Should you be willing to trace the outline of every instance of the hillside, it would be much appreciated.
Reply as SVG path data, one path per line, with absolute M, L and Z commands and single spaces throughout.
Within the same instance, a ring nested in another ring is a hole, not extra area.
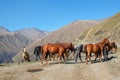
M 34 56 L 33 55 L 34 47 L 38 45 L 43 45 L 47 43 L 51 43 L 66 42 L 73 42 L 74 40 L 75 39 L 85 30 L 95 25 L 100 23 L 102 21 L 87 20 L 77 20 L 79 21 L 75 21 L 70 24 L 65 26 L 60 29 L 57 30 L 49 34 L 49 35 L 44 38 L 38 40 L 34 43 L 28 46 L 27 49 L 30 55 L 32 60 L 33 60 Z M 21 52 L 12 59 L 15 61 L 21 61 L 21 57 L 18 56 L 21 56 Z
M 112 41 L 114 41 L 118 44 L 120 44 L 120 35 L 119 37 L 120 33 L 120 13 L 117 14 L 112 17 L 108 19 L 104 22 L 93 27 L 92 27 L 84 32 L 76 39 L 75 43 L 79 42 L 77 41 L 82 42 L 89 42 L 93 43 L 97 42 L 106 37 L 107 37 Z
M 0 34 L 8 33 L 10 31 L 2 26 L 0 26 Z
M 47 36 L 45 35 L 49 34 L 49 32 L 40 30 L 38 29 L 32 28 L 28 28 L 26 29 L 22 29 L 24 30 L 15 31 L 21 34 L 26 37 L 26 38 L 30 40 L 35 41 L 41 38 Z
M 12 61 L 12 57 L 16 55 L 20 50 L 22 50 L 23 47 L 27 46 L 36 40 L 43 37 L 47 35 L 48 34 L 46 34 L 43 32 L 36 29 L 28 29 L 12 32 L 11 32 L 5 28 L 4 27 L 0 27 L 0 47 L 1 45 L 0 50 L 0 63 L 5 62 L 10 62 Z

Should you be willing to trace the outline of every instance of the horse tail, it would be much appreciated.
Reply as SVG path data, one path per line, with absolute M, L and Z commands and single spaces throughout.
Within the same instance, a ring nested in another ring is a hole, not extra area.
M 36 53 L 36 46 L 34 50 L 34 56 Z
M 117 44 L 115 44 L 115 52 L 117 52 Z
M 43 47 L 42 45 L 39 51 L 39 53 L 42 57 L 43 51 Z

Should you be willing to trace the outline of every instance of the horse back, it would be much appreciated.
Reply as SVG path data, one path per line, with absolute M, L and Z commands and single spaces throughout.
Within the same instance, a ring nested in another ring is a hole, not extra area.
M 94 44 L 87 44 L 86 46 L 86 50 L 87 52 L 91 52 L 95 53 L 99 51 L 100 51 L 100 47 L 98 45 Z
M 59 44 L 48 44 L 47 46 L 47 50 L 52 53 L 64 52 L 65 50 L 63 45 Z
M 71 43 L 59 43 L 64 46 L 65 49 L 70 49 L 74 48 L 73 44 Z

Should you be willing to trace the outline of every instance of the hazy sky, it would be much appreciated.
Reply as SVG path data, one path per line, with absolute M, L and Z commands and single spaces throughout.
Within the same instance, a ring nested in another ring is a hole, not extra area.
M 109 17 L 114 15 L 120 11 L 120 0 L 0 0 L 0 25 L 5 27 L 9 29 L 11 31 L 13 31 L 25 28 L 36 28 L 44 30 L 53 31 L 59 29 L 59 28 L 64 26 L 76 20 L 97 20 Z

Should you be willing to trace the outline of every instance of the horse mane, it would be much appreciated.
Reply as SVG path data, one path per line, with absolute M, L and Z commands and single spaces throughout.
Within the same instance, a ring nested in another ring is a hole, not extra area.
M 106 40 L 107 41 L 109 42 L 109 39 L 108 38 L 104 38 L 101 42 L 98 42 L 104 44 Z

